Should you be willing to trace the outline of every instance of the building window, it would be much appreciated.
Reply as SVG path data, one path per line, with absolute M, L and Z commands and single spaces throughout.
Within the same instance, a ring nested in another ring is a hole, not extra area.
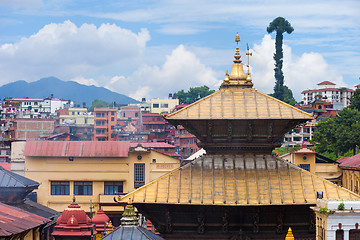
M 51 195 L 69 195 L 69 181 L 51 181 Z
M 107 195 L 113 195 L 119 193 L 123 193 L 123 182 L 121 181 L 112 181 L 110 182 L 104 182 L 104 194 Z
M 360 239 L 360 230 L 356 229 L 351 229 L 349 232 L 349 239 L 352 240 Z
M 145 164 L 134 164 L 134 187 L 137 188 L 143 186 L 145 183 Z
M 114 115 L 116 113 L 113 111 L 112 110 L 111 115 Z
M 114 121 L 114 117 L 111 117 L 111 121 Z
M 135 116 L 136 117 L 138 117 L 138 113 L 136 111 Z
M 310 171 L 310 164 L 300 164 L 300 168 L 301 168 L 305 170 Z
M 168 104 L 161 104 L 161 108 L 168 108 Z
M 92 182 L 88 181 L 75 181 L 74 184 L 74 195 L 92 195 Z
M 153 104 L 153 108 L 159 108 L 159 104 Z

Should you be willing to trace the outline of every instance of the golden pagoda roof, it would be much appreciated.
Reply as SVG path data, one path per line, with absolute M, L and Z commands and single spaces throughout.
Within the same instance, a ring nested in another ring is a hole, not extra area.
M 223 88 L 216 92 L 186 107 L 166 116 L 166 120 L 194 119 L 198 120 L 213 119 L 245 119 L 309 119 L 307 120 L 314 119 L 312 115 L 272 97 L 262 93 L 252 88 L 232 87 Z
M 120 198 L 120 202 L 127 202 L 130 198 L 134 204 L 138 203 L 161 204 L 212 205 L 233 206 L 280 205 L 316 204 L 317 192 L 322 190 L 324 199 L 359 199 L 360 196 L 346 189 L 332 183 L 279 158 L 269 155 L 261 155 L 247 154 L 245 155 L 231 155 L 227 156 L 217 155 L 203 156 L 186 165 L 175 170 L 155 180 Z
M 308 120 L 313 119 L 312 115 L 283 102 L 268 95 L 262 93 L 254 89 L 249 70 L 249 63 L 247 75 L 244 71 L 238 44 L 241 40 L 237 32 L 235 40 L 237 44 L 232 67 L 230 74 L 226 71 L 225 77 L 220 90 L 178 111 L 166 116 L 166 120 L 194 119 L 198 120 L 219 119 L 241 120 L 250 119 L 299 119 Z M 246 54 L 249 62 L 249 56 L 253 56 L 249 49 L 248 45 Z

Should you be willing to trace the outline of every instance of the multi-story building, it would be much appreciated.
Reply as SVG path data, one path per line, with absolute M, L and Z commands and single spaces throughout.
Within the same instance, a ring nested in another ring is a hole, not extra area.
M 17 119 L 14 119 L 13 124 L 13 125 L 10 129 L 10 136 L 14 142 L 15 141 L 37 140 L 40 139 L 41 135 L 49 135 L 54 133 L 55 124 L 55 120 L 53 119 L 30 119 L 21 118 Z
M 148 140 L 151 141 L 165 142 L 165 141 L 168 136 L 167 126 L 172 126 L 164 120 L 160 114 L 156 113 L 142 113 L 142 116 L 143 132 L 149 132 L 149 135 Z
M 354 90 L 346 88 L 337 88 L 335 84 L 331 82 L 327 81 L 324 81 L 318 84 L 318 89 L 311 89 L 305 90 L 301 92 L 302 96 L 302 103 L 305 105 L 309 104 L 318 99 L 321 99 L 327 102 L 339 102 L 343 104 L 345 108 L 346 107 L 350 104 L 350 100 L 354 92 Z
M 59 117 L 59 124 L 64 125 L 81 125 L 88 124 L 93 125 L 94 123 L 94 117 L 93 113 L 89 112 L 88 112 L 87 108 L 70 108 L 66 109 L 63 109 L 66 111 L 60 112 Z
M 177 126 L 179 127 L 175 130 L 174 139 L 174 144 L 177 148 L 177 151 L 182 157 L 184 159 L 188 158 L 191 155 L 195 153 L 201 149 L 196 145 L 199 141 L 195 136 L 191 134 L 182 126 Z
M 55 114 L 56 110 L 63 109 L 67 106 L 73 106 L 73 102 L 66 100 L 59 99 L 53 98 L 44 98 L 46 99 L 40 98 L 3 98 L 3 112 L 16 111 L 18 115 L 18 117 L 23 118 L 40 118 L 49 116 Z
M 115 108 L 95 108 L 94 111 L 94 141 L 114 141 L 114 136 L 113 131 L 114 131 L 117 120 L 117 109 Z
M 93 212 L 101 207 L 111 219 L 115 225 L 118 225 L 123 207 L 114 202 L 114 195 L 127 193 L 147 183 L 180 166 L 179 160 L 158 152 L 141 146 L 137 146 L 130 149 L 130 142 L 110 141 L 103 142 L 87 141 L 27 141 L 25 145 L 24 156 L 24 167 L 25 177 L 41 183 L 37 191 L 37 202 L 58 211 L 63 211 L 71 200 L 74 195 L 78 204 L 87 212 L 91 211 L 90 207 L 94 207 Z
M 175 99 L 171 98 L 167 99 L 162 99 L 158 98 L 156 99 L 151 99 L 150 102 L 150 108 L 151 113 L 159 113 L 157 114 L 164 113 L 170 113 L 175 107 L 175 106 L 179 104 L 179 99 Z

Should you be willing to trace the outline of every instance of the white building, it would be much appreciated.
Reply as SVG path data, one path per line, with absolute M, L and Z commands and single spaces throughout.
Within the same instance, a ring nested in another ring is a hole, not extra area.
M 317 99 L 315 98 L 320 98 L 325 101 L 330 102 L 341 102 L 346 108 L 350 103 L 350 99 L 355 91 L 353 89 L 343 88 L 337 88 L 335 84 L 331 82 L 327 81 L 324 81 L 318 84 L 318 89 L 306 90 L 302 91 L 302 101 L 304 105 L 311 103 Z
M 359 239 L 360 235 L 359 223 L 360 223 L 360 200 L 343 200 L 339 199 L 333 200 L 328 200 L 318 199 L 316 207 L 311 208 L 316 212 L 316 240 L 335 240 L 339 239 L 344 240 Z M 321 197 L 322 192 L 318 192 L 318 194 Z
M 179 105 L 179 99 L 171 99 L 173 98 L 166 99 L 162 99 L 158 98 L 156 99 L 151 99 L 150 102 L 150 109 L 151 113 L 159 113 L 157 114 L 165 113 L 169 113 L 177 106 L 175 105 Z
M 3 100 L 3 105 L 5 105 L 9 108 L 15 108 L 20 118 L 44 117 L 50 115 L 55 114 L 56 110 L 63 109 L 68 104 L 73 107 L 74 103 L 70 101 L 70 105 L 68 100 L 65 100 L 53 98 L 8 98 Z

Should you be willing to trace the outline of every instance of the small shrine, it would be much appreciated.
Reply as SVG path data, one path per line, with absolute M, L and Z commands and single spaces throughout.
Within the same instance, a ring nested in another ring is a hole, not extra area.
M 76 203 L 74 198 L 72 203 L 64 210 L 62 214 L 58 219 L 52 235 L 56 240 L 77 240 L 75 239 L 82 240 L 90 240 L 93 234 L 95 237 L 96 232 L 92 232 L 92 226 L 90 218 L 87 216 L 85 211 Z
M 102 240 L 148 240 L 146 239 L 153 240 L 164 240 L 164 239 L 150 231 L 147 230 L 139 225 L 139 221 L 138 217 L 137 217 L 133 206 L 130 201 L 126 207 L 125 208 L 123 215 L 121 219 L 121 226 L 117 228 L 113 231 L 101 239 Z
M 113 230 L 113 226 L 109 218 L 102 209 L 99 209 L 92 219 L 91 220 L 94 225 L 95 223 L 96 235 L 96 239 L 99 239 L 105 235 Z
M 327 199 L 360 199 L 359 195 L 347 190 L 271 154 L 273 149 L 279 145 L 284 134 L 299 124 L 311 120 L 313 116 L 281 101 L 254 89 L 250 71 L 244 72 L 239 47 L 240 38 L 237 33 L 235 40 L 237 44 L 231 72 L 226 73 L 220 90 L 165 117 L 174 126 L 181 125 L 200 140 L 199 147 L 206 149 L 206 154 L 183 166 L 153 181 L 118 199 L 121 203 L 132 199 L 133 204 L 146 218 L 150 220 L 165 239 L 230 239 L 234 240 L 249 239 L 285 239 L 289 226 L 295 239 L 316 239 L 316 225 L 315 214 L 310 207 L 315 206 L 318 196 Z M 247 49 L 246 55 L 251 57 L 251 52 Z

